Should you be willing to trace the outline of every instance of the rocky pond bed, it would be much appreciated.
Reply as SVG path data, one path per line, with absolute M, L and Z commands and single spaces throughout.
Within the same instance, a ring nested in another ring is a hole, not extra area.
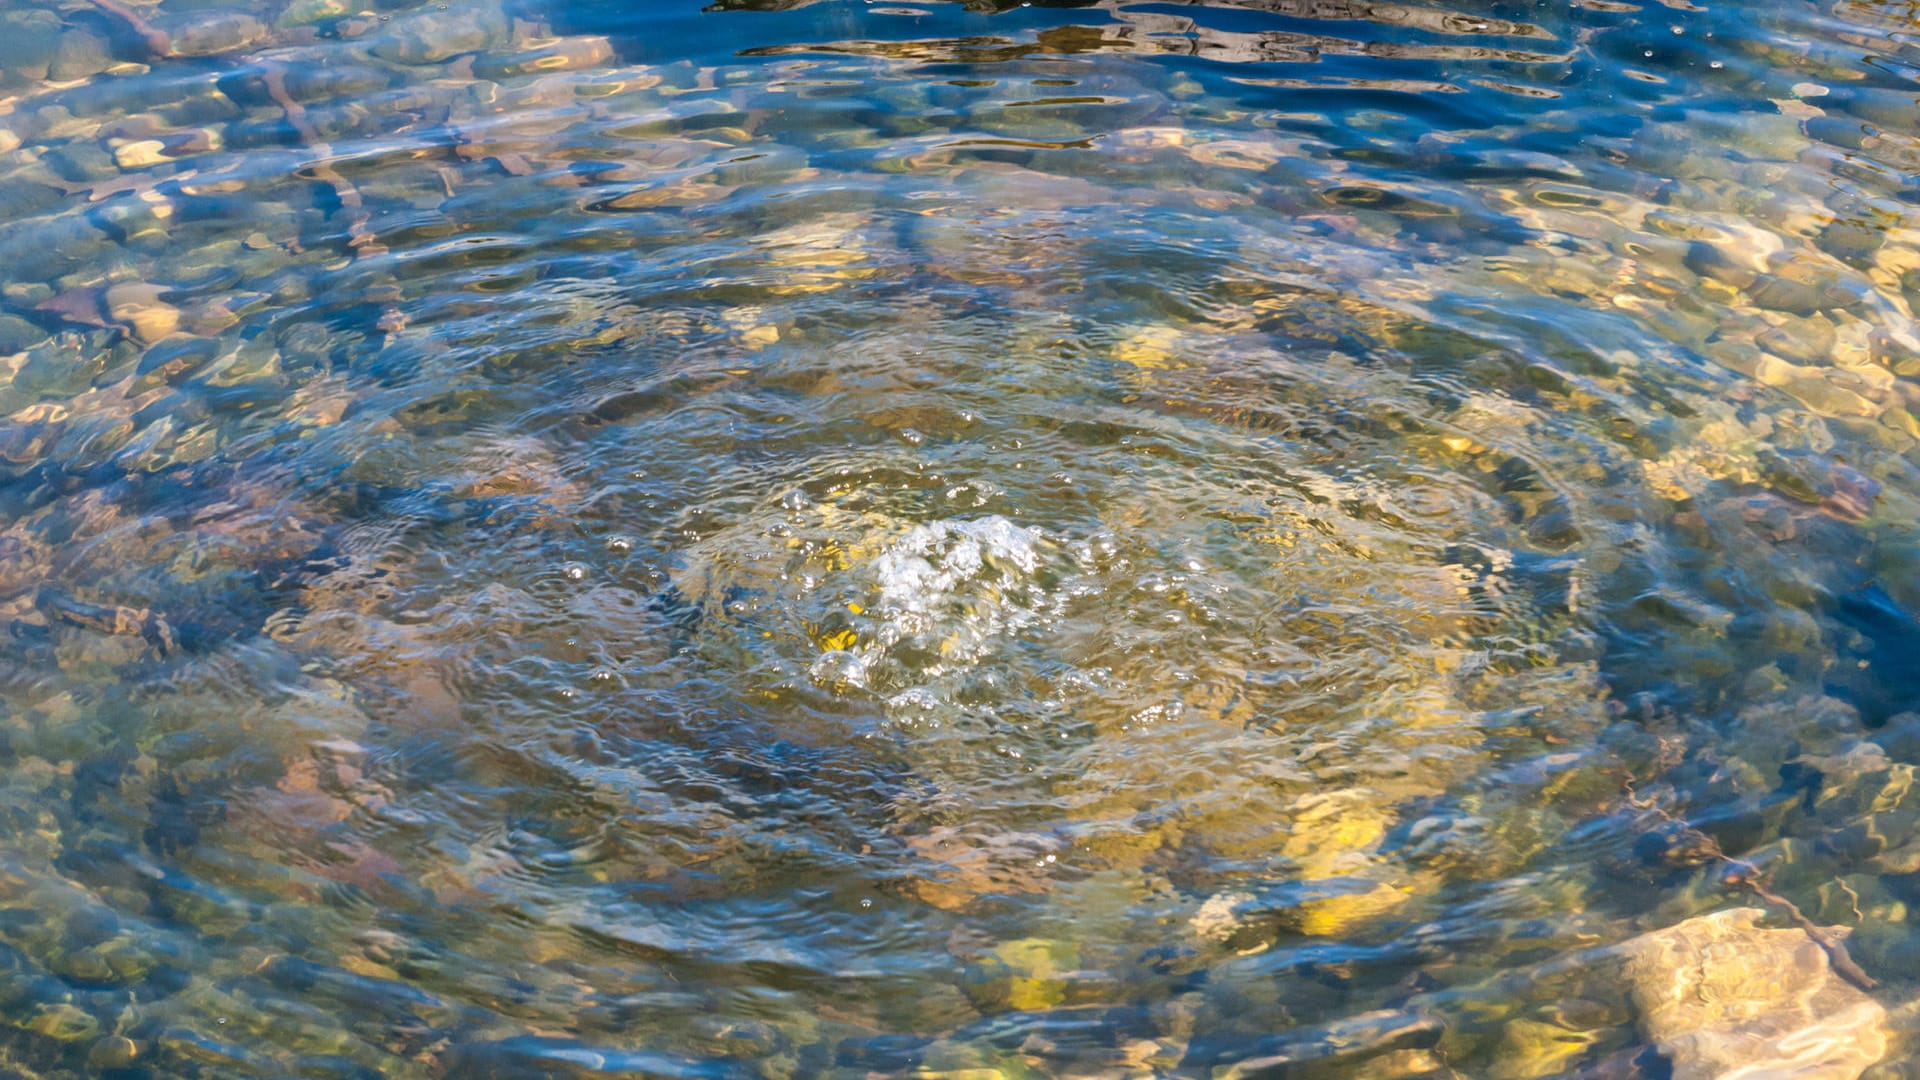
M 1920 793 L 1920 326 L 1920 23 L 1892 3 L 1473 5 L 725 2 L 25 0 L 0 9 L 0 967 L 0 1077 L 1151 1077 L 1897 1080 L 1920 1060 Z

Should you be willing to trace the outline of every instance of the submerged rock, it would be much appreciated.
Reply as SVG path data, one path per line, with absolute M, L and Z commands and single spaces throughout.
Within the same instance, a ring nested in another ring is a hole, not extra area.
M 48 77 L 58 82 L 89 78 L 111 67 L 114 61 L 110 42 L 105 35 L 90 27 L 80 26 L 68 30 L 61 35 L 59 45 L 48 66 Z
M 319 23 L 344 17 L 351 12 L 351 6 L 343 0 L 293 0 L 282 11 L 276 22 L 276 26 L 282 29 Z
M 1887 1051 L 1886 1010 L 1870 996 L 1838 977 L 1823 949 L 1799 929 L 1767 929 L 1757 924 L 1766 913 L 1756 908 L 1739 908 L 1703 916 L 1630 940 L 1620 949 L 1627 959 L 1626 976 L 1643 1031 L 1671 1061 L 1674 1080 L 1714 1080 L 1731 1077 L 1854 1080 Z
M 163 301 L 164 288 L 149 284 L 125 283 L 107 289 L 105 300 L 110 315 L 117 322 L 128 327 L 135 340 L 151 345 L 179 329 L 180 310 Z
M 59 53 L 61 28 L 58 16 L 51 11 L 22 10 L 0 13 L 0 85 L 17 86 L 46 78 Z
M 475 63 L 475 72 L 482 77 L 496 80 L 516 76 L 558 71 L 594 68 L 610 62 L 616 55 L 611 44 L 605 37 L 574 37 L 540 44 L 536 47 L 504 56 L 482 57 Z
M 1524 1017 L 1512 1020 L 1504 1028 L 1496 1059 L 1487 1075 L 1495 1080 L 1528 1080 L 1565 1075 L 1570 1065 L 1583 1055 L 1597 1039 L 1593 1032 L 1572 1029 L 1557 1023 Z
M 1214 1066 L 1211 1073 L 1214 1080 L 1256 1080 L 1308 1074 L 1320 1075 L 1318 1069 L 1340 1067 L 1343 1075 L 1370 1075 L 1359 1071 L 1383 1059 L 1394 1066 L 1389 1074 L 1399 1076 L 1441 1075 L 1438 1063 L 1409 1058 L 1408 1051 L 1425 1051 L 1438 1043 L 1445 1029 L 1437 1017 L 1411 1011 L 1381 1010 L 1341 1019 L 1321 1028 L 1298 1030 L 1256 1042 L 1251 1056 Z
M 9 355 L 20 352 L 47 339 L 49 335 L 29 321 L 12 315 L 0 315 L 0 355 Z
M 417 12 L 393 21 L 373 43 L 372 53 L 381 59 L 405 65 L 419 65 L 439 63 L 459 54 L 480 52 L 503 36 L 506 29 L 495 11 L 468 9 L 460 12 L 430 11 Z
M 116 174 L 118 167 L 109 151 L 92 141 L 77 141 L 45 154 L 44 162 L 50 171 L 63 179 L 77 184 L 101 181 Z
M 162 29 L 167 33 L 174 55 L 186 57 L 210 56 L 235 51 L 264 40 L 268 35 L 268 27 L 256 17 L 240 12 L 196 12 L 165 23 Z

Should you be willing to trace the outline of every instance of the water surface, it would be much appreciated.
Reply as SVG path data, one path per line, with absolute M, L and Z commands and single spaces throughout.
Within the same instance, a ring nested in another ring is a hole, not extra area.
M 0 9 L 0 784 L 0 1052 L 21 1075 L 142 1077 L 959 1076 L 1664 1077 L 1670 1068 L 1612 951 L 1636 935 L 1743 903 L 1841 928 L 1888 1014 L 1885 1077 L 1904 1076 L 1920 896 L 1920 536 L 1920 111 L 1920 24 L 1910 3 L 1306 3 L 407 0 L 12 0 Z

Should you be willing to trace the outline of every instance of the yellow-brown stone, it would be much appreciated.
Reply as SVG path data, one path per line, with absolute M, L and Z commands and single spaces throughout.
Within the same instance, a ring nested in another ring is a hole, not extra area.
M 1838 977 L 1822 947 L 1801 929 L 1771 929 L 1758 925 L 1766 913 L 1758 908 L 1738 908 L 1703 916 L 1628 941 L 1620 950 L 1627 957 L 1626 976 L 1643 1031 L 1672 1063 L 1673 1080 L 1723 1080 L 1770 1077 L 1800 1080 L 1855 1080 L 1887 1052 L 1886 1010 L 1868 994 Z

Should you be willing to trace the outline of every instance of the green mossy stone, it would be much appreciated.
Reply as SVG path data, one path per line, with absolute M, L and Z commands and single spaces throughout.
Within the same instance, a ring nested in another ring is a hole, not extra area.
M 50 185 L 17 178 L 0 181 L 0 219 L 11 223 L 56 210 L 64 203 L 65 197 L 59 189 Z
M 47 154 L 43 159 L 44 164 L 57 176 L 72 183 L 92 183 L 118 175 L 120 170 L 111 153 L 91 139 L 69 143 Z
M 168 34 L 174 53 L 179 56 L 191 57 L 208 56 L 237 51 L 265 39 L 269 32 L 265 23 L 243 12 L 216 11 L 203 13 L 192 13 L 176 18 L 156 20 L 156 28 Z
M 34 1033 L 59 1042 L 76 1042 L 96 1036 L 100 1030 L 100 1021 L 86 1010 L 71 1004 L 62 1003 L 43 1006 L 28 1018 L 23 1026 Z
M 97 1070 L 116 1070 L 129 1068 L 135 1064 L 141 1052 L 141 1045 L 123 1035 L 111 1035 L 97 1042 L 88 1049 L 87 1067 Z
M 83 949 L 66 953 L 50 959 L 49 969 L 52 973 L 70 981 L 91 984 L 99 984 L 112 981 L 114 977 L 113 970 L 99 952 L 89 949 Z
M 275 21 L 275 26 L 283 29 L 309 25 L 343 17 L 352 12 L 352 6 L 344 0 L 292 0 L 282 11 Z
M 242 1075 L 258 1071 L 265 1063 L 245 1048 L 183 1028 L 173 1028 L 161 1032 L 154 1041 L 158 1050 L 169 1056 L 199 1065 L 226 1070 Z
M 49 336 L 47 332 L 36 324 L 14 315 L 0 314 L 0 355 L 9 355 L 23 351 L 46 341 Z
M 60 47 L 61 27 L 60 19 L 52 10 L 11 10 L 0 14 L 0 85 L 21 86 L 45 79 L 51 66 L 57 59 Z
M 1819 248 L 1835 257 L 1854 264 L 1868 264 L 1886 240 L 1886 230 L 1875 222 L 1857 217 L 1840 217 L 1822 230 L 1815 242 Z
M 163 107 L 156 105 L 147 106 L 156 109 L 167 124 L 176 128 L 209 127 L 228 123 L 237 119 L 243 114 L 241 108 L 223 92 L 193 93 Z
M 1888 90 L 1865 88 L 1850 88 L 1831 95 L 1820 103 L 1831 113 L 1839 112 L 1884 130 L 1895 131 L 1912 131 L 1916 116 L 1920 116 L 1920 95 L 1907 91 Z
M 1565 1075 L 1596 1040 L 1595 1033 L 1575 1030 L 1548 1021 L 1518 1017 L 1506 1024 L 1487 1073 L 1489 1080 L 1538 1080 Z
M 111 44 L 105 35 L 83 26 L 69 29 L 61 35 L 57 49 L 48 69 L 48 78 L 57 81 L 70 81 L 89 78 L 106 70 L 114 64 Z
M 1873 551 L 1872 566 L 1878 581 L 1891 597 L 1905 609 L 1911 611 L 1920 611 L 1920 540 L 1901 536 L 1893 536 L 1883 540 Z M 1920 761 L 1919 755 L 1912 760 Z
M 6 302 L 14 307 L 37 307 L 54 298 L 54 288 L 42 281 L 18 281 L 0 288 L 0 298 L 6 298 Z
M 1038 938 L 1028 938 L 1005 942 L 976 970 L 968 988 L 970 996 L 983 1007 L 997 1010 L 1033 1011 L 1057 1006 L 1065 999 L 1067 986 L 1063 976 L 1077 965 L 1078 949 L 1072 943 Z
M 452 11 L 427 10 L 394 19 L 372 46 L 373 55 L 390 62 L 407 65 L 421 65 L 438 63 L 462 54 L 483 50 L 504 36 L 506 28 L 499 12 L 469 9 Z
M 1792 318 L 1759 334 L 1754 343 L 1760 348 L 1797 364 L 1823 363 L 1833 350 L 1836 339 L 1835 327 L 1831 321 L 1823 316 Z

